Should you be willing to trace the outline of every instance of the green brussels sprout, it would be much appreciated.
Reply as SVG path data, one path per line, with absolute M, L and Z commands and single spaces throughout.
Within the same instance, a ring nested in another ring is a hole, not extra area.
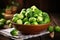
M 15 17 L 14 18 L 13 16 L 12 21 L 16 23 L 19 18 Z
M 18 14 L 18 16 L 17 17 L 21 19 L 25 18 L 24 17 L 24 15 L 22 14 Z
M 37 22 L 43 21 L 43 17 L 42 16 L 38 16 L 37 18 Z
M 1 27 L 4 26 L 4 23 L 0 22 L 0 25 Z
M 40 16 L 44 16 L 42 14 L 44 13 L 40 10 L 41 11 L 37 14 Z
M 45 23 L 46 23 L 50 22 L 50 19 L 48 13 L 44 12 L 43 11 L 43 15 L 44 19 L 43 18 L 44 22 Z
M 44 23 L 49 23 L 50 22 L 50 18 L 45 18 L 44 21 Z
M 17 20 L 16 24 L 17 23 L 18 24 L 23 24 L 22 20 L 21 19 Z
M 48 29 L 49 32 L 53 32 L 54 31 L 54 27 L 53 26 L 49 26 Z
M 60 26 L 55 26 L 55 32 L 60 32 Z
M 30 17 L 29 20 L 31 22 L 36 21 L 36 18 L 34 17 Z
M 38 16 L 39 15 L 35 13 L 34 12 L 33 17 L 37 18 Z
M 31 23 L 34 25 L 38 25 L 38 22 L 35 21 Z
M 40 11 L 36 6 L 32 6 L 31 8 L 34 13 L 39 13 Z
M 19 13 L 25 15 L 26 11 L 26 9 L 21 9 L 23 10 Z
M 4 19 L 0 19 L 0 22 L 4 23 L 6 20 Z
M 0 19 L 0 26 L 4 26 L 6 20 L 4 19 Z
M 6 24 L 10 24 L 11 22 L 11 20 L 7 20 L 6 23 Z
M 24 18 L 23 21 L 24 22 L 28 21 L 28 18 Z
M 45 19 L 46 17 L 49 18 L 49 17 L 48 13 L 44 12 L 42 13 L 44 14 L 42 14 Z
M 28 17 L 28 18 L 33 16 L 32 10 L 29 8 L 26 10 L 26 12 L 25 16 Z
M 30 23 L 31 22 L 27 21 L 23 24 L 25 24 L 29 25 Z
M 19 33 L 19 31 L 15 29 L 14 29 L 9 33 L 13 36 L 17 36 Z

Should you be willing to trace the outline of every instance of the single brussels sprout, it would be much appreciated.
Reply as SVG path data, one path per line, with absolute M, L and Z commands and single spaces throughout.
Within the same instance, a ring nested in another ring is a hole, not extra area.
M 7 20 L 6 23 L 6 24 L 10 24 L 11 22 L 11 20 Z
M 37 22 L 43 21 L 43 17 L 42 16 L 38 16 L 37 18 Z
M 22 14 L 18 14 L 18 16 L 17 17 L 21 19 L 25 18 L 24 17 L 24 15 Z
M 36 6 L 32 6 L 31 8 L 34 13 L 39 13 L 40 11 Z
M 14 18 L 13 16 L 12 21 L 16 23 L 19 18 L 15 17 Z
M 19 31 L 15 29 L 14 29 L 9 33 L 13 36 L 17 36 L 19 33 Z
M 54 27 L 53 26 L 49 26 L 48 29 L 49 32 L 53 32 L 54 31 Z
M 50 18 L 48 14 L 49 13 L 43 12 L 43 14 L 44 20 L 43 18 L 44 22 L 45 23 L 46 23 L 50 22 Z
M 4 26 L 4 23 L 0 22 L 0 27 Z
M 60 32 L 60 26 L 55 26 L 55 32 Z
M 31 17 L 30 16 L 29 21 L 32 22 L 36 21 L 36 18 L 35 17 Z
M 44 16 L 42 14 L 44 13 L 40 10 L 41 11 L 37 14 L 40 16 Z
M 19 13 L 25 15 L 26 11 L 26 9 L 21 9 L 23 10 Z
M 38 22 L 35 21 L 31 23 L 34 25 L 38 25 Z
M 24 18 L 23 21 L 24 22 L 28 21 L 28 18 Z
M 18 24 L 23 24 L 22 20 L 21 19 L 17 20 L 16 24 L 17 23 Z
M 32 17 L 33 14 L 31 9 L 29 7 L 26 11 L 26 12 L 25 16 L 28 17 Z
M 33 17 L 37 18 L 38 16 L 39 15 L 35 13 L 34 12 Z
M 23 24 L 25 24 L 29 25 L 30 23 L 31 22 L 27 21 Z
M 49 17 L 48 13 L 44 12 L 42 13 L 44 14 L 42 14 L 44 18 L 48 17 L 49 19 Z
M 45 18 L 44 21 L 44 23 L 49 23 L 50 22 L 50 18 Z
M 6 20 L 4 19 L 0 19 L 0 22 L 4 23 Z

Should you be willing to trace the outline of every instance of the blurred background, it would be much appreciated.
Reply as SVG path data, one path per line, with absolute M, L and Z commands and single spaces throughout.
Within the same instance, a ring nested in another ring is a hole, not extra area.
M 22 8 L 26 8 L 32 6 L 32 5 L 36 5 L 38 8 L 44 10 L 42 11 L 53 12 L 59 12 L 58 8 L 59 10 L 59 8 L 57 4 L 60 4 L 55 1 L 57 0 L 15 0 L 19 3 L 20 3 L 19 9 L 17 10 L 21 10 Z M 11 0 L 0 0 L 0 9 L 6 8 L 7 5 L 9 5 Z

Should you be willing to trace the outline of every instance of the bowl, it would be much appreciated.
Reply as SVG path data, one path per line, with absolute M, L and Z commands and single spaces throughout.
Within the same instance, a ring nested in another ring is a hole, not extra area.
M 43 31 L 44 29 L 45 31 L 48 27 L 49 25 L 50 27 L 51 21 L 50 23 L 37 25 L 26 25 L 22 24 L 12 23 L 17 30 L 18 30 L 23 34 L 28 35 L 32 35 L 37 34 Z
M 5 12 L 4 17 L 4 18 L 8 20 L 13 18 L 13 14 L 6 14 Z

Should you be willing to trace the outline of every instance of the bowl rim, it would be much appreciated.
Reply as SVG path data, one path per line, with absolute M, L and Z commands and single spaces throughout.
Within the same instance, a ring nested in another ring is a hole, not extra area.
M 25 25 L 30 26 L 36 26 L 41 25 L 39 26 L 44 25 L 51 24 L 53 22 L 51 21 L 48 23 L 44 24 L 32 25 L 34 24 L 27 25 L 29 24 L 19 24 L 12 22 L 12 24 L 13 24 L 16 25 L 14 24 L 18 25 L 22 25 L 27 26 Z

